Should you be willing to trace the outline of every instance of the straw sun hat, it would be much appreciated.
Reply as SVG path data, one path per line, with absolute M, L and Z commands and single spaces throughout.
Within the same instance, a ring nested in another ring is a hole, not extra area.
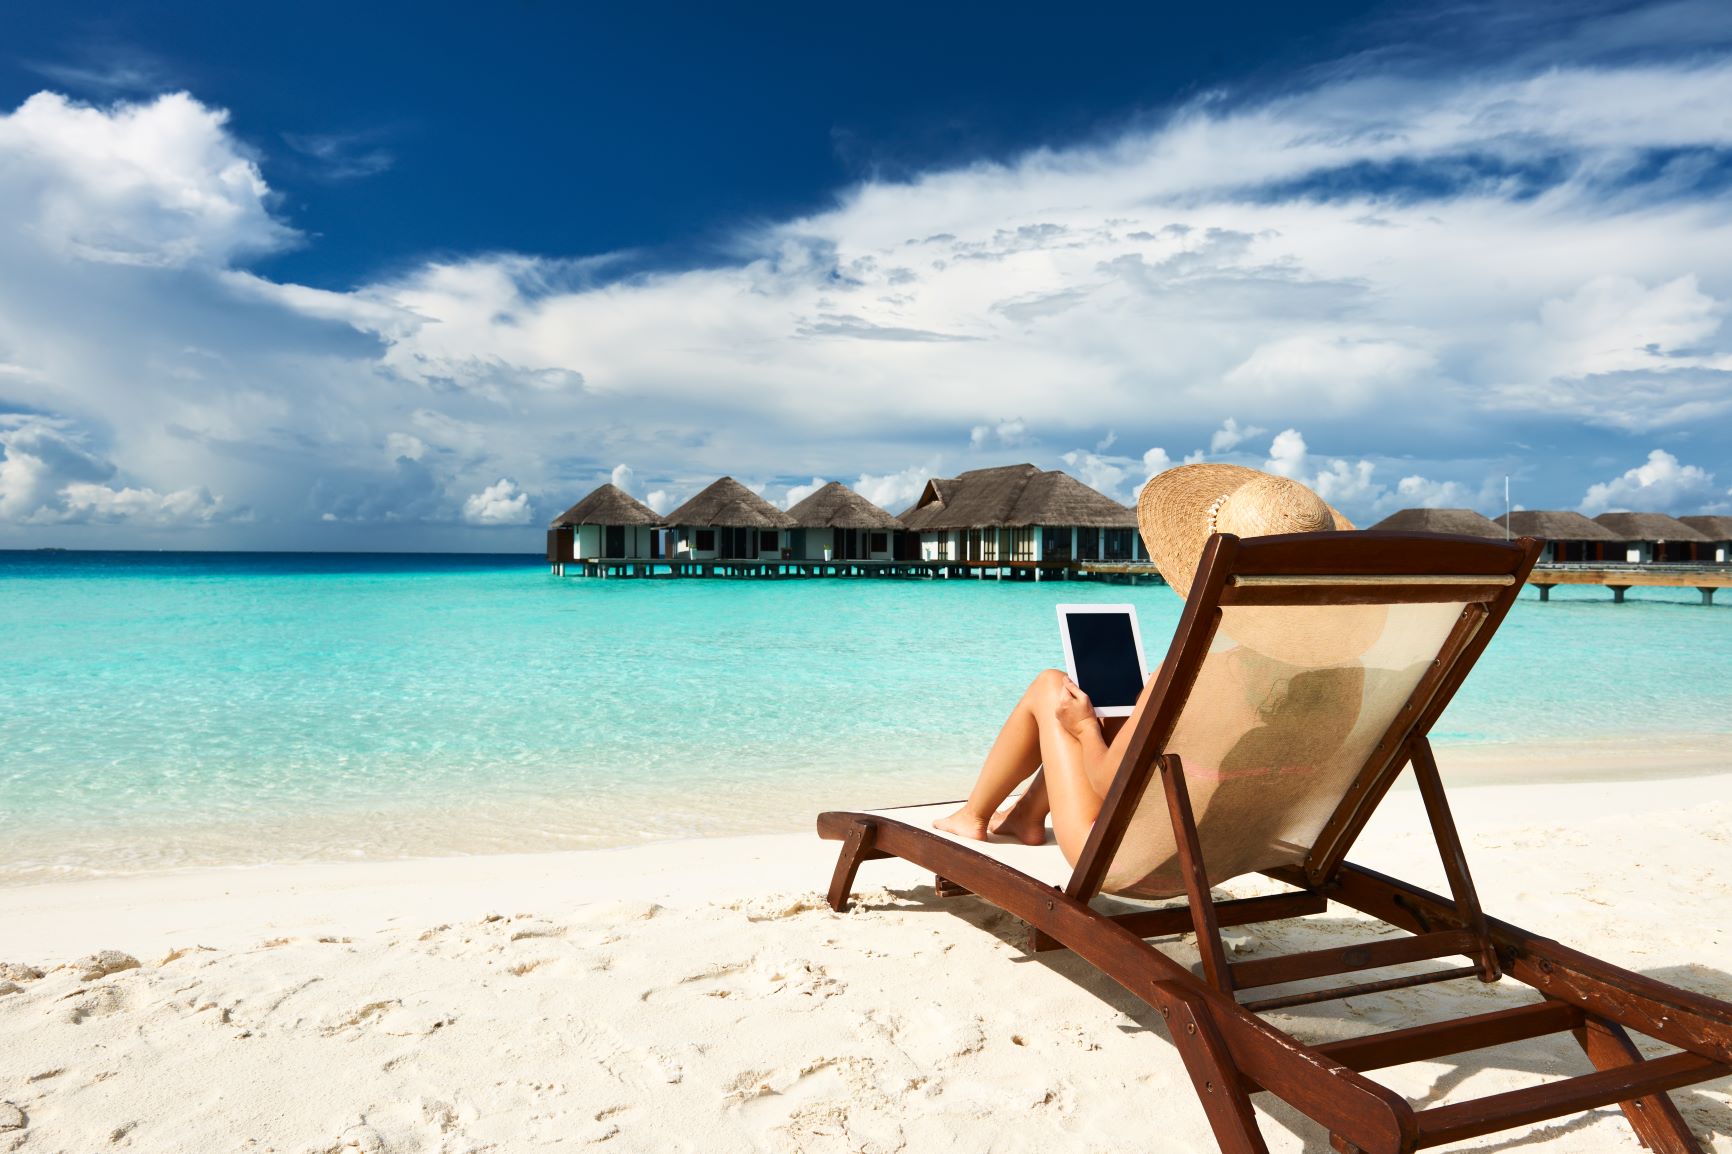
M 1175 467 L 1147 481 L 1138 501 L 1139 528 L 1151 560 L 1177 594 L 1188 597 L 1204 545 L 1214 532 L 1229 533 L 1242 538 L 1353 529 L 1352 523 L 1302 483 L 1240 466 L 1204 463 Z M 1241 606 L 1231 609 L 1222 631 L 1243 647 L 1288 665 L 1314 668 L 1352 662 L 1367 652 L 1383 633 L 1389 610 L 1383 605 L 1337 607 L 1325 615 L 1297 613 L 1285 606 Z M 1341 690 L 1349 697 L 1356 695 L 1358 682 Z
M 1180 598 L 1188 595 L 1204 545 L 1213 533 L 1226 533 L 1245 538 L 1279 534 L 1354 529 L 1351 522 L 1305 485 L 1290 479 L 1231 464 L 1203 463 L 1177 466 L 1148 480 L 1138 500 L 1139 530 L 1151 561 Z

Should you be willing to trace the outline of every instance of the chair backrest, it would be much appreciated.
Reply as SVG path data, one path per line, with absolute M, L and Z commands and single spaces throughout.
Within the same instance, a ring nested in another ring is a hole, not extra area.
M 1529 539 L 1506 542 L 1425 534 L 1342 532 L 1241 539 L 1223 535 L 1210 539 L 1154 694 L 1136 719 L 1127 753 L 1069 887 L 1075 897 L 1104 891 L 1151 897 L 1183 893 L 1175 836 L 1161 790 L 1149 787 L 1157 757 L 1170 753 L 1181 758 L 1209 881 L 1280 867 L 1300 867 L 1314 883 L 1330 876 L 1407 759 L 1409 743 L 1428 732 L 1507 613 L 1541 548 Z

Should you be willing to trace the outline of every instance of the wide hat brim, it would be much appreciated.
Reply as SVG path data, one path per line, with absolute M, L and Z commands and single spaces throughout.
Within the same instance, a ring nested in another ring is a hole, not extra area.
M 1234 492 L 1253 481 L 1268 480 L 1272 475 L 1247 467 L 1223 463 L 1198 463 L 1174 467 L 1150 479 L 1144 486 L 1137 505 L 1139 530 L 1150 560 L 1175 592 L 1182 597 L 1188 596 L 1203 549 L 1211 533 L 1210 512 Z M 1327 510 L 1337 530 L 1354 530 L 1352 522 L 1319 497 L 1318 501 Z M 1296 482 L 1290 482 L 1308 494 L 1310 490 Z

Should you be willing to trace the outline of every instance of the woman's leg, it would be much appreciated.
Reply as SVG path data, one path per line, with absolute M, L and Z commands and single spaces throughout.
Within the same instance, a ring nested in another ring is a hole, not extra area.
M 995 812 L 1015 788 L 1039 769 L 1042 759 L 1040 715 L 1052 717 L 1067 677 L 1062 671 L 1049 669 L 1037 676 L 1013 709 L 988 754 L 966 802 L 954 813 L 934 822 L 935 828 L 977 840 L 984 840 Z
M 1044 844 L 1046 836 L 1046 823 L 1051 810 L 1044 772 L 1037 772 L 1027 788 L 1013 806 L 996 814 L 989 822 L 990 830 L 1032 845 Z M 1105 748 L 1091 748 L 1093 743 L 1083 743 L 1084 772 L 1097 785 L 1103 799 L 1129 744 L 1130 728 L 1127 718 L 1106 718 L 1100 724 Z M 1139 709 L 1150 694 L 1155 679 L 1151 676 L 1139 699 Z

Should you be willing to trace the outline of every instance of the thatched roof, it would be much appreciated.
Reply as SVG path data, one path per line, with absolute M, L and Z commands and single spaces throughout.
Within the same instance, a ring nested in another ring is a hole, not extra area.
M 902 521 L 839 482 L 830 482 L 791 507 L 787 513 L 797 527 L 883 530 L 902 529 Z
M 552 527 L 567 525 L 640 525 L 659 526 L 664 522 L 653 510 L 611 483 L 605 483 L 580 500 L 551 522 Z
M 1531 537 L 1551 541 L 1611 541 L 1619 539 L 1604 527 L 1578 513 L 1571 511 L 1519 510 L 1507 515 L 1508 523 L 1513 537 Z M 1493 519 L 1500 527 L 1506 521 L 1506 514 Z
M 1696 530 L 1712 541 L 1732 541 L 1732 516 L 1720 515 L 1693 515 L 1679 518 L 1681 522 Z
M 1136 527 L 1136 513 L 1061 471 L 1042 471 L 1030 463 L 964 472 L 955 478 L 935 478 L 929 481 L 917 503 L 900 517 L 911 530 L 939 530 L 987 527 L 1021 527 L 1039 525 L 1126 528 Z
M 1707 542 L 1709 538 L 1690 526 L 1664 513 L 1604 513 L 1593 519 L 1620 540 L 1633 541 Z
M 746 528 L 791 528 L 795 524 L 789 516 L 731 477 L 723 476 L 663 518 L 664 523 L 671 526 Z
M 1460 508 L 1412 508 L 1399 511 L 1370 527 L 1375 530 L 1418 532 L 1472 536 L 1502 540 L 1508 535 L 1503 526 L 1470 509 Z

